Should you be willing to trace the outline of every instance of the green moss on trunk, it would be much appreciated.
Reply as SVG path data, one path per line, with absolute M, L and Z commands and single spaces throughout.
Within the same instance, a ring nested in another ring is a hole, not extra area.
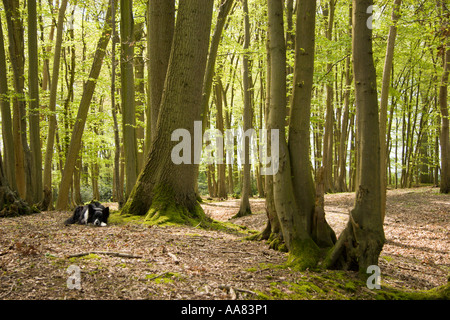
M 310 238 L 302 240 L 298 240 L 291 242 L 291 246 L 287 263 L 288 266 L 296 270 L 304 270 L 308 268 L 312 268 L 316 267 L 318 263 L 321 256 L 321 250 L 314 241 Z

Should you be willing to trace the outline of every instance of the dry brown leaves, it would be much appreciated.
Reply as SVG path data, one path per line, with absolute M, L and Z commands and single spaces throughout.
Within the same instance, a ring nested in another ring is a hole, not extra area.
M 111 225 L 105 228 L 99 228 L 74 225 L 66 227 L 62 222 L 69 216 L 70 212 L 45 212 L 34 215 L 0 219 L 0 299 L 231 299 L 254 298 L 257 291 L 267 292 L 270 288 L 270 283 L 288 281 L 299 276 L 288 269 L 264 268 L 268 264 L 280 265 L 286 261 L 286 254 L 268 249 L 264 242 L 246 241 L 239 235 L 216 231 L 208 231 L 190 227 L 151 227 L 139 225 Z M 388 210 L 385 223 L 386 243 L 380 258 L 382 281 L 393 286 L 424 289 L 444 284 L 450 268 L 449 247 L 449 230 L 450 196 L 437 194 L 437 189 L 423 188 L 388 191 Z M 353 194 L 325 195 L 327 219 L 338 234 L 348 220 L 348 210 L 353 206 Z M 238 211 L 239 199 L 203 204 L 206 213 L 217 220 L 226 221 Z M 233 222 L 257 230 L 262 230 L 266 223 L 263 199 L 251 199 L 253 215 L 233 220 Z M 71 290 L 67 288 L 68 270 L 69 265 L 77 265 L 81 271 L 81 290 Z M 101 252 L 122 253 L 116 255 Z

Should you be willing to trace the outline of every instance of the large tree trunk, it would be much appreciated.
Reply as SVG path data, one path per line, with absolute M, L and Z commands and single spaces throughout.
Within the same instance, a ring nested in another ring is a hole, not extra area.
M 372 46 L 372 30 L 366 27 L 366 23 L 369 16 L 365 10 L 372 4 L 372 0 L 353 0 L 353 24 L 352 45 L 357 114 L 357 127 L 360 137 L 360 142 L 358 155 L 360 159 L 357 168 L 359 175 L 354 209 L 350 213 L 350 217 L 346 228 L 341 234 L 326 263 L 327 267 L 357 270 L 362 274 L 366 274 L 367 267 L 371 265 L 378 265 L 378 258 L 385 240 L 381 215 L 380 147 L 377 91 L 375 67 L 373 63 Z
M 156 135 L 157 125 L 162 95 L 168 67 L 173 38 L 175 19 L 175 0 L 149 0 L 147 10 L 148 18 L 147 31 L 148 73 L 148 97 L 146 133 L 145 142 L 145 159 L 150 151 L 152 141 Z
M 187 163 L 175 164 L 172 159 L 172 148 L 178 144 L 172 140 L 172 134 L 176 129 L 186 130 L 190 133 L 183 136 L 183 143 L 188 145 L 182 152 L 192 155 L 190 137 L 199 138 L 201 134 L 201 128 L 194 126 L 194 121 L 201 120 L 200 104 L 202 95 L 202 87 L 208 50 L 213 4 L 213 0 L 202 1 L 192 0 L 182 0 L 179 4 L 173 44 L 160 108 L 160 112 L 165 117 L 159 117 L 157 124 L 158 129 L 153 141 L 150 153 L 145 166 L 127 202 L 122 210 L 122 214 L 147 215 L 146 219 L 159 223 L 169 222 L 176 223 L 188 223 L 195 219 L 204 218 L 204 213 L 197 201 L 195 189 L 196 169 L 197 164 L 192 164 L 192 158 L 197 162 L 200 157 L 200 150 L 199 141 L 194 141 L 194 155 L 189 157 Z
M 399 11 L 402 0 L 395 0 L 393 5 L 392 18 L 392 25 L 390 26 L 386 52 L 385 61 L 383 72 L 382 85 L 380 101 L 380 157 L 381 163 L 380 167 L 381 181 L 381 210 L 382 218 L 384 221 L 386 206 L 387 170 L 387 162 L 389 158 L 387 151 L 386 127 L 387 121 L 387 107 L 389 94 L 390 80 L 394 54 L 394 48 L 397 31 L 397 27 L 396 25 L 399 18 Z
M 104 27 L 96 49 L 92 66 L 90 72 L 88 80 L 85 85 L 79 107 L 77 116 L 73 130 L 72 136 L 69 147 L 59 188 L 58 197 L 56 204 L 56 210 L 63 210 L 67 209 L 69 192 L 72 182 L 73 174 L 80 149 L 82 137 L 90 104 L 96 85 L 96 80 L 100 73 L 107 46 L 111 35 L 111 6 L 109 6 L 107 12 Z

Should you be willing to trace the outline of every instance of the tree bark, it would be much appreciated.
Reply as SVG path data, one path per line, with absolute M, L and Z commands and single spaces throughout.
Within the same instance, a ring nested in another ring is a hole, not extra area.
M 194 148 L 194 155 L 191 159 L 190 163 L 175 164 L 172 160 L 172 149 L 176 144 L 171 138 L 171 134 L 177 129 L 184 129 L 188 131 L 191 137 L 199 136 L 200 132 L 194 132 L 194 121 L 201 119 L 200 105 L 202 94 L 202 86 L 207 59 L 213 4 L 213 0 L 204 1 L 190 0 L 184 0 L 179 2 L 174 38 L 161 104 L 160 113 L 165 115 L 158 118 L 157 126 L 158 130 L 152 144 L 151 150 L 146 163 L 130 196 L 121 213 L 135 215 L 147 215 L 146 219 L 159 223 L 171 222 L 176 223 L 188 223 L 203 218 L 204 214 L 197 201 L 195 189 L 196 169 L 197 164 L 192 163 L 192 158 L 199 159 L 200 155 L 195 152 L 198 148 Z
M 120 0 L 120 14 L 121 18 L 120 23 L 121 47 L 121 91 L 122 113 L 123 117 L 122 122 L 123 139 L 125 156 L 125 174 L 126 178 L 125 193 L 125 199 L 127 199 L 133 188 L 136 182 L 138 173 L 137 152 L 136 125 L 135 98 L 134 71 L 133 65 L 134 61 L 134 24 L 132 8 L 133 0 Z
M 0 105 L 2 120 L 2 132 L 3 144 L 5 152 L 4 174 L 6 179 L 12 190 L 17 190 L 15 175 L 15 162 L 14 143 L 12 127 L 13 129 L 11 114 L 10 101 L 8 85 L 6 61 L 6 54 L 4 44 L 4 37 L 2 28 L 1 17 L 0 18 Z
M 105 24 L 100 38 L 98 42 L 88 80 L 84 85 L 83 92 L 79 107 L 77 116 L 73 130 L 68 152 L 64 167 L 64 169 L 60 184 L 56 206 L 56 210 L 66 210 L 68 205 L 68 199 L 70 187 L 72 183 L 73 173 L 75 169 L 75 165 L 78 157 L 77 156 L 80 150 L 82 137 L 90 104 L 96 85 L 96 81 L 100 73 L 107 46 L 111 35 L 111 6 L 109 6 L 106 15 Z
M 39 96 L 38 61 L 37 25 L 36 0 L 30 0 L 28 3 L 28 48 L 29 63 L 28 72 L 29 90 L 30 102 L 29 108 L 30 140 L 31 164 L 32 186 L 32 194 L 30 198 L 34 203 L 38 203 L 42 199 L 43 193 L 42 168 L 42 158 L 40 132 Z
M 20 198 L 17 193 L 12 190 L 11 189 L 5 176 L 4 175 L 4 170 L 1 152 L 0 153 L 0 217 L 4 217 L 15 216 L 24 214 L 28 214 L 32 212 L 32 210 L 27 203 Z
M 381 211 L 380 149 L 378 106 L 376 76 L 372 52 L 372 30 L 367 27 L 366 23 L 369 16 L 365 10 L 372 4 L 372 0 L 353 0 L 353 21 L 352 44 L 357 116 L 357 127 L 360 137 L 360 142 L 358 155 L 360 159 L 357 168 L 359 175 L 354 209 L 350 212 L 350 216 L 347 226 L 341 234 L 336 244 L 328 257 L 326 264 L 327 268 L 339 268 L 359 271 L 361 275 L 365 275 L 369 265 L 378 265 L 378 258 L 385 241 Z
M 448 96 L 447 92 L 448 82 L 450 70 L 450 46 L 448 41 L 444 47 L 444 54 L 443 58 L 444 62 L 443 72 L 440 85 L 439 92 L 439 104 L 441 112 L 441 132 L 440 136 L 441 154 L 441 170 L 440 193 L 450 193 L 450 146 L 449 123 L 449 117 L 447 96 Z
M 175 0 L 149 0 L 147 12 L 148 16 L 147 33 L 148 70 L 148 97 L 146 133 L 145 142 L 145 158 L 148 154 L 150 150 L 152 141 L 156 136 L 157 124 L 162 96 L 168 67 L 173 38 L 175 19 Z
M 283 10 L 282 1 L 268 1 L 269 37 L 269 51 L 271 63 L 270 64 L 271 71 L 270 78 L 270 109 L 268 130 L 277 129 L 279 132 L 279 167 L 277 173 L 273 177 L 273 199 L 286 246 L 289 251 L 289 262 L 301 269 L 315 265 L 317 261 L 318 246 L 314 242 L 311 237 L 308 228 L 309 223 L 307 215 L 302 212 L 302 203 L 297 202 L 292 180 L 292 174 L 290 154 L 285 135 L 286 89 L 286 52 L 284 36 L 283 15 Z M 271 145 L 277 141 L 270 140 Z M 277 162 L 277 159 L 271 160 Z

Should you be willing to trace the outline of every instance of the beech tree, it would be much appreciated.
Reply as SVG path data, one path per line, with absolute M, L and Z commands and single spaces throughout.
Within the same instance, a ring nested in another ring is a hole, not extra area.
M 148 158 L 143 170 L 139 176 L 136 184 L 120 214 L 145 215 L 147 219 L 155 221 L 188 222 L 192 219 L 199 219 L 205 215 L 198 203 L 195 190 L 196 166 L 192 160 L 188 163 L 174 164 L 171 158 L 172 148 L 176 145 L 171 139 L 171 134 L 174 130 L 182 128 L 190 132 L 190 137 L 194 137 L 194 120 L 201 120 L 200 104 L 202 96 L 202 87 L 208 51 L 213 5 L 213 1 L 181 0 L 179 4 L 171 52 L 157 124 L 157 131 L 152 144 Z M 194 154 L 191 159 L 201 156 Z
M 367 27 L 367 21 L 369 17 L 366 9 L 373 4 L 371 0 L 353 0 L 353 22 L 352 43 L 354 78 L 356 97 L 357 125 L 359 140 L 358 182 L 354 209 L 350 213 L 349 220 L 345 229 L 341 234 L 328 258 L 326 265 L 330 268 L 340 268 L 359 271 L 364 275 L 369 265 L 378 265 L 378 258 L 385 240 L 381 212 L 381 197 L 379 124 L 376 74 L 373 60 L 372 41 L 372 29 Z

